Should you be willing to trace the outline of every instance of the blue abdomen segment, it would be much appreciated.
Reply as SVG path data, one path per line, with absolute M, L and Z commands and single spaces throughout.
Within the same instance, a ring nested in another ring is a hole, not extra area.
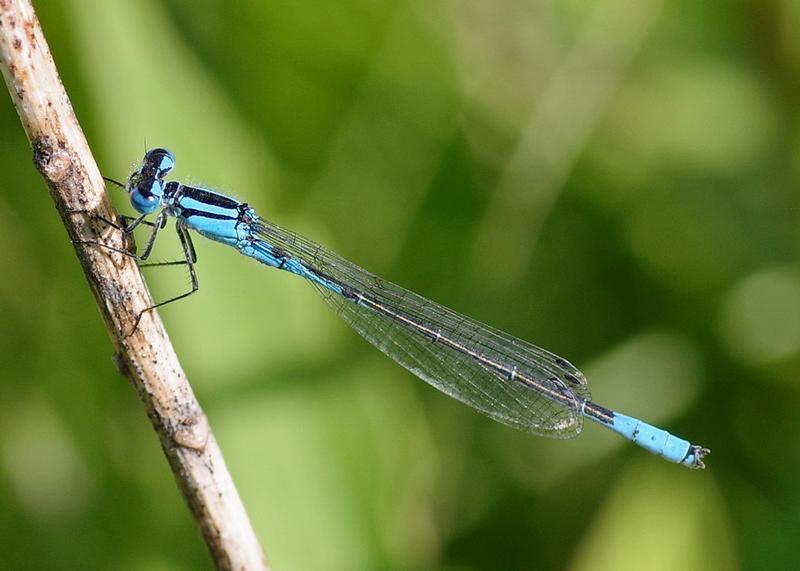
M 698 468 L 703 466 L 701 458 L 707 452 L 702 449 L 681 438 L 677 437 L 666 431 L 653 426 L 643 421 L 617 412 L 613 412 L 610 421 L 602 420 L 592 416 L 588 417 L 607 427 L 652 453 L 672 462 L 694 468 Z
M 296 258 L 258 238 L 251 237 L 242 242 L 239 246 L 241 253 L 266 265 L 290 272 L 304 278 L 337 294 L 342 296 L 342 288 L 338 283 L 326 276 L 317 269 L 309 266 Z

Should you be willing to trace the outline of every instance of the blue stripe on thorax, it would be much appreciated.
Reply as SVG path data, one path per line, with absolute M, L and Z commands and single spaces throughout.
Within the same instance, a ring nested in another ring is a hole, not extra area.
M 236 247 L 248 236 L 250 231 L 247 225 L 240 222 L 240 216 L 245 205 L 228 196 L 205 189 L 182 185 L 178 190 L 170 206 L 175 215 L 183 221 L 190 228 L 206 237 L 219 242 Z
M 297 259 L 276 248 L 259 238 L 253 236 L 250 225 L 242 220 L 243 212 L 248 212 L 251 218 L 256 218 L 255 213 L 244 204 L 226 195 L 202 188 L 182 185 L 175 190 L 171 200 L 170 208 L 188 227 L 213 240 L 235 247 L 243 254 L 269 266 L 284 270 L 304 278 L 333 292 L 342 295 L 342 289 L 339 284 L 316 272 Z

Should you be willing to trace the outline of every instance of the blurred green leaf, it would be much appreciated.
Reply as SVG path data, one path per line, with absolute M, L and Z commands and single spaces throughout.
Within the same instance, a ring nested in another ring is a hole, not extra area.
M 167 0 L 89 2 L 36 3 L 65 85 L 105 175 L 123 179 L 147 146 L 166 145 L 179 157 L 175 177 L 221 189 L 255 206 L 260 213 L 423 295 L 566 356 L 586 370 L 596 401 L 653 422 L 714 450 L 704 474 L 665 464 L 595 426 L 573 442 L 537 439 L 492 422 L 410 376 L 348 330 L 302 281 L 259 266 L 219 245 L 198 238 L 200 293 L 160 312 L 211 421 L 270 561 L 279 569 L 492 569 L 791 568 L 798 559 L 800 457 L 794 452 L 800 429 L 800 345 L 797 322 L 800 54 L 796 2 L 520 1 L 340 0 L 336 2 Z M 14 109 L 0 105 L 0 277 L 0 568 L 197 569 L 211 564 L 137 399 L 112 365 L 110 343 L 44 186 L 36 175 Z M 145 271 L 158 300 L 186 291 L 189 277 L 176 268 Z M 180 248 L 167 231 L 155 257 L 173 260 Z M 130 212 L 125 196 L 115 191 L 118 208 Z

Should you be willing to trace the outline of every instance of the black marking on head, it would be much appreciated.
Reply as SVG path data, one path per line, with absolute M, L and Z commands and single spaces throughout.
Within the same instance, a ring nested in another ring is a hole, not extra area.
M 174 159 L 171 152 L 162 148 L 156 148 L 147 152 L 144 158 L 140 171 L 145 179 L 150 180 L 161 179 L 171 170 L 174 165 Z M 165 157 L 169 165 L 165 168 L 163 166 Z
M 152 179 L 139 178 L 133 188 L 143 197 L 148 199 L 154 196 L 152 189 L 154 183 Z
M 579 380 L 574 376 L 570 374 L 565 374 L 564 373 L 563 378 L 569 382 L 574 385 L 579 385 L 581 384 Z

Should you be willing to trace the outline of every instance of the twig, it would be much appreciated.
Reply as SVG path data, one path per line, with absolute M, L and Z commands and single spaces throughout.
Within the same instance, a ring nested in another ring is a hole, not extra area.
M 105 193 L 102 179 L 60 80 L 40 26 L 29 0 L 0 0 L 0 67 L 33 150 L 34 163 L 46 180 L 56 207 L 71 239 L 116 350 L 116 362 L 135 387 L 154 426 L 183 496 L 198 524 L 218 569 L 267 569 L 267 564 L 219 449 L 156 312 L 145 312 L 134 334 L 129 335 L 140 311 L 152 305 L 151 298 L 135 263 L 130 257 L 109 252 L 85 241 L 101 241 L 122 248 L 119 232 L 112 232 L 98 217 L 112 220 L 116 218 Z

